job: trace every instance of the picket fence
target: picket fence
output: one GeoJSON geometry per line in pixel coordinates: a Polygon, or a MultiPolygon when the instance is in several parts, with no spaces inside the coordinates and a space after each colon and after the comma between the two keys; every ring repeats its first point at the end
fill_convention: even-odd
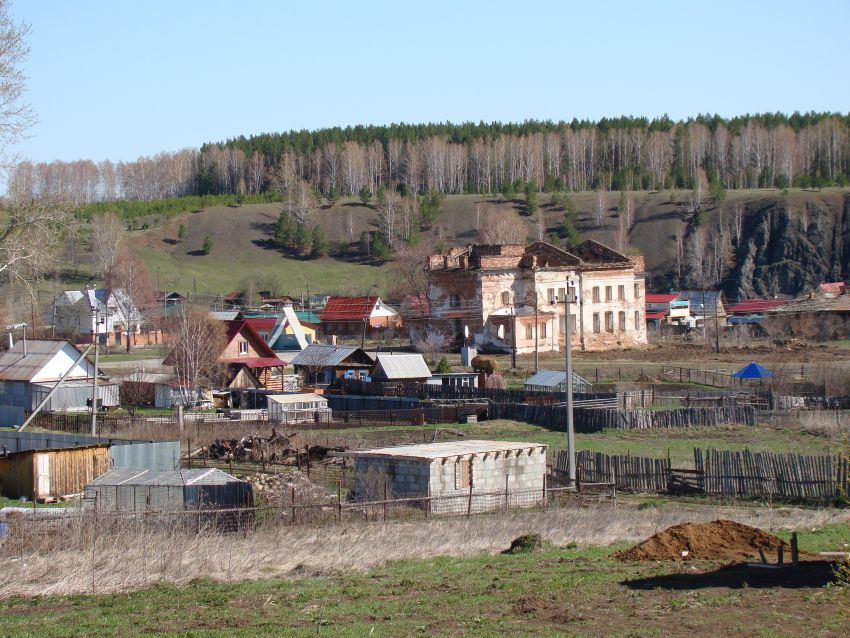
{"type": "MultiPolygon", "coordinates": [[[[773,497],[785,499],[827,501],[850,496],[850,459],[841,455],[811,456],[765,452],[704,450],[696,448],[694,452],[694,468],[673,468],[669,458],[654,458],[625,455],[612,455],[585,450],[578,452],[576,457],[577,477],[578,481],[613,482],[617,489],[655,493],[679,491],[686,484],[690,491],[713,496],[730,497],[773,497]]],[[[554,471],[556,476],[567,476],[569,468],[567,452],[560,451],[555,460],[554,471]]]]}
{"type": "MultiPolygon", "coordinates": [[[[607,428],[614,429],[636,429],[689,427],[734,424],[757,425],[757,413],[753,407],[727,406],[710,408],[688,408],[673,410],[658,411],[646,410],[574,409],[573,419],[574,431],[582,433],[593,433],[607,428]]],[[[488,406],[488,418],[500,418],[518,420],[554,429],[565,429],[568,408],[560,405],[500,404],[488,406]]]]}

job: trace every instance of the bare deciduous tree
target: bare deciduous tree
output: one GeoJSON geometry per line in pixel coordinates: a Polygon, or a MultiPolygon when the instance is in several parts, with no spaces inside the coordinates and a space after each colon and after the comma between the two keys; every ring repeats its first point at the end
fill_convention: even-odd
{"type": "Polygon", "coordinates": [[[526,225],[514,212],[493,208],[487,208],[482,215],[482,225],[478,232],[479,242],[486,244],[524,244],[529,234],[526,225]]]}
{"type": "Polygon", "coordinates": [[[101,277],[106,277],[114,265],[119,253],[121,243],[124,237],[124,227],[112,213],[96,216],[92,221],[91,226],[90,247],[96,274],[101,277]]]}
{"type": "Polygon", "coordinates": [[[197,390],[214,381],[220,376],[219,358],[225,345],[225,323],[210,318],[206,309],[182,303],[169,322],[169,332],[173,335],[174,348],[166,359],[166,363],[173,365],[183,399],[184,405],[191,405],[197,390]]]}
{"type": "Polygon", "coordinates": [[[136,256],[128,252],[123,252],[116,259],[106,278],[110,296],[114,304],[117,320],[121,323],[123,332],[126,336],[126,351],[129,352],[131,347],[131,337],[145,321],[151,322],[156,304],[156,292],[145,264],[136,256]]]}

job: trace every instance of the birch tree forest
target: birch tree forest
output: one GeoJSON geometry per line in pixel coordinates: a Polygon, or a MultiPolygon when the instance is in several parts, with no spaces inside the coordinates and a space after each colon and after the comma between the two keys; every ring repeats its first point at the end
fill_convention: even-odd
{"type": "Polygon", "coordinates": [[[697,189],[703,181],[730,189],[812,187],[850,184],[850,116],[839,113],[747,115],[730,119],[702,116],[684,121],[626,117],[596,121],[548,122],[528,121],[518,124],[485,123],[360,126],[244,137],[125,162],[83,160],[71,162],[19,163],[10,177],[9,194],[18,199],[58,198],[76,204],[122,200],[143,201],[190,195],[225,194],[253,194],[272,191],[305,193],[305,186],[325,197],[353,196],[381,188],[413,195],[426,192],[449,193],[517,192],[528,185],[540,191],[581,190],[616,191],[682,188],[697,189]]]}

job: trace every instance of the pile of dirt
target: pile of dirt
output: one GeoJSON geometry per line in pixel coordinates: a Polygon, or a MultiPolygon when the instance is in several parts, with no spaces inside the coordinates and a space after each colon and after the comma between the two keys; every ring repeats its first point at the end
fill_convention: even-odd
{"type": "Polygon", "coordinates": [[[756,528],[729,520],[717,520],[709,523],[685,523],[673,526],[651,537],[630,549],[614,553],[612,557],[625,561],[660,560],[683,560],[696,559],[741,561],[760,560],[760,549],[768,561],[777,562],[779,546],[783,546],[786,557],[790,559],[790,546],[779,538],[756,528]]]}

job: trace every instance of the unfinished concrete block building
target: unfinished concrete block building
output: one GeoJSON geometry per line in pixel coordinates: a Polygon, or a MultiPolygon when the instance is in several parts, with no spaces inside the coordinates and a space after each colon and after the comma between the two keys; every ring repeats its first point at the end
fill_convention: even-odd
{"type": "Polygon", "coordinates": [[[354,459],[356,478],[355,494],[361,499],[380,498],[382,494],[382,482],[386,482],[389,493],[395,498],[432,498],[420,504],[434,513],[453,513],[478,512],[499,509],[505,506],[533,506],[542,503],[546,466],[546,445],[530,443],[477,440],[469,440],[362,450],[348,453],[354,459]]]}

